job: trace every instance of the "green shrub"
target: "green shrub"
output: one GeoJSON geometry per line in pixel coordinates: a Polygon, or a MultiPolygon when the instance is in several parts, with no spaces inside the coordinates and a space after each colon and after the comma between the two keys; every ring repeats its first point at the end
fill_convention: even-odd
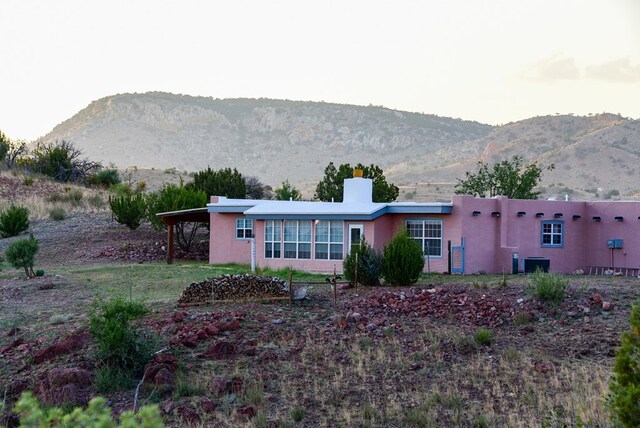
{"type": "Polygon", "coordinates": [[[615,418],[625,427],[640,427],[640,310],[640,303],[636,303],[631,307],[630,330],[623,333],[621,339],[621,345],[616,354],[614,369],[614,376],[610,384],[609,406],[615,418]]]}
{"type": "Polygon", "coordinates": [[[98,358],[104,363],[123,370],[133,375],[137,375],[149,358],[149,345],[133,327],[130,322],[149,313],[142,303],[134,302],[128,302],[120,298],[114,298],[107,302],[95,302],[89,316],[90,324],[90,332],[98,344],[98,358]]]}
{"type": "Polygon", "coordinates": [[[46,175],[57,181],[64,182],[85,182],[91,174],[101,166],[98,162],[93,162],[80,158],[81,152],[77,149],[68,141],[63,140],[54,144],[37,144],[32,151],[32,157],[23,165],[31,171],[46,175]]]}
{"type": "Polygon", "coordinates": [[[292,408],[290,412],[292,420],[297,423],[302,421],[303,420],[305,415],[305,411],[303,407],[297,406],[296,406],[292,408]]]}
{"type": "Polygon", "coordinates": [[[32,186],[34,182],[34,178],[29,176],[25,176],[22,181],[23,185],[28,186],[32,186]]]}
{"type": "Polygon", "coordinates": [[[45,275],[45,271],[43,269],[39,269],[35,271],[35,276],[38,277],[43,277],[45,275]]]}
{"type": "Polygon", "coordinates": [[[21,233],[28,230],[29,226],[29,212],[27,208],[20,206],[12,205],[8,208],[0,213],[0,235],[4,238],[14,236],[16,236],[21,233]]]}
{"type": "Polygon", "coordinates": [[[532,284],[532,292],[539,300],[556,304],[562,301],[565,297],[565,292],[568,286],[568,279],[561,275],[542,272],[539,268],[537,271],[530,276],[532,284]]]}
{"type": "Polygon", "coordinates": [[[63,409],[56,407],[50,407],[42,408],[31,392],[25,392],[21,396],[14,409],[15,413],[20,414],[20,426],[45,428],[52,427],[90,427],[113,428],[119,427],[138,428],[165,427],[157,405],[150,405],[142,407],[139,412],[125,411],[119,415],[119,422],[114,419],[105,399],[101,397],[93,398],[85,409],[79,407],[66,414],[63,409]]]}
{"type": "Polygon", "coordinates": [[[49,216],[52,220],[61,221],[65,219],[66,217],[66,212],[63,207],[53,207],[49,212],[49,216]]]}
{"type": "Polygon", "coordinates": [[[469,354],[477,350],[477,342],[469,336],[465,335],[463,336],[459,336],[454,339],[454,346],[457,352],[464,354],[469,354]]]}
{"type": "Polygon", "coordinates": [[[154,227],[159,231],[167,227],[155,214],[160,213],[188,209],[205,207],[207,202],[207,197],[204,191],[187,187],[180,183],[180,185],[170,184],[166,184],[160,191],[152,193],[147,196],[147,218],[154,227]]]}
{"type": "Polygon", "coordinates": [[[82,203],[83,196],[83,192],[81,190],[77,189],[65,189],[65,193],[64,200],[71,204],[74,207],[80,206],[82,203]]]}
{"type": "Polygon", "coordinates": [[[117,222],[121,224],[126,225],[129,229],[134,230],[138,228],[145,215],[147,208],[145,198],[140,192],[134,195],[130,194],[125,194],[118,196],[109,196],[109,204],[112,211],[117,222]]]}
{"type": "Polygon", "coordinates": [[[35,274],[33,268],[35,261],[35,256],[39,248],[39,242],[31,234],[28,239],[24,238],[12,242],[7,248],[5,252],[6,259],[15,269],[24,269],[28,278],[32,278],[35,274]]]}
{"type": "Polygon", "coordinates": [[[493,342],[493,335],[492,331],[486,328],[479,328],[474,334],[474,339],[479,345],[488,346],[493,342]]]}
{"type": "Polygon", "coordinates": [[[131,373],[128,371],[110,364],[104,364],[96,370],[93,380],[93,385],[98,392],[105,393],[111,393],[111,392],[127,390],[132,388],[136,385],[136,381],[132,377],[131,373]]]}
{"type": "Polygon", "coordinates": [[[88,204],[92,207],[96,208],[97,209],[102,209],[106,204],[105,200],[101,194],[96,193],[90,196],[86,199],[88,204]]]}
{"type": "Polygon", "coordinates": [[[382,276],[388,284],[402,286],[410,285],[417,281],[424,267],[424,258],[422,250],[417,242],[409,237],[407,231],[402,229],[384,248],[382,276]]]}
{"type": "Polygon", "coordinates": [[[88,183],[92,185],[97,186],[103,187],[106,189],[113,185],[121,182],[121,179],[117,170],[118,169],[103,169],[88,178],[88,183]]]}
{"type": "Polygon", "coordinates": [[[368,286],[376,286],[380,285],[380,277],[382,273],[382,254],[367,244],[363,237],[359,244],[352,247],[349,253],[343,261],[343,270],[345,278],[350,281],[355,281],[356,256],[357,254],[357,275],[358,283],[368,286]]]}

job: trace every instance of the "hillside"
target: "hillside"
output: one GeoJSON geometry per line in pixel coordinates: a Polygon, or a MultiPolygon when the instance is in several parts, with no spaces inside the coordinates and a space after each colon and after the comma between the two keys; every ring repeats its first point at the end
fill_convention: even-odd
{"type": "Polygon", "coordinates": [[[69,139],[91,159],[114,163],[121,168],[134,165],[140,168],[175,168],[179,170],[196,171],[210,166],[216,168],[229,166],[236,167],[244,174],[257,176],[267,183],[276,185],[287,178],[296,183],[317,182],[328,162],[377,163],[385,167],[404,161],[417,153],[429,153],[460,141],[473,140],[485,136],[492,130],[491,126],[468,121],[414,113],[401,112],[380,107],[366,107],[321,103],[260,99],[218,99],[157,93],[116,95],[95,101],[71,118],[54,128],[43,140],[69,139]]]}
{"type": "Polygon", "coordinates": [[[274,187],[287,178],[310,197],[328,162],[375,163],[384,168],[390,180],[401,186],[401,199],[435,199],[450,196],[457,177],[462,177],[465,171],[474,169],[478,159],[492,163],[520,153],[527,161],[535,161],[544,165],[555,164],[556,169],[545,174],[542,185],[546,187],[546,196],[562,197],[566,194],[581,198],[601,198],[612,193],[628,197],[640,192],[637,177],[640,170],[637,166],[640,155],[640,121],[605,113],[586,117],[563,115],[537,117],[496,127],[475,122],[423,114],[403,112],[375,106],[368,107],[311,102],[263,99],[218,99],[161,93],[115,95],[98,100],[52,130],[43,140],[69,139],[90,158],[123,168],[131,166],[160,169],[175,168],[179,171],[195,171],[208,167],[235,167],[245,175],[254,175],[274,187]]]}

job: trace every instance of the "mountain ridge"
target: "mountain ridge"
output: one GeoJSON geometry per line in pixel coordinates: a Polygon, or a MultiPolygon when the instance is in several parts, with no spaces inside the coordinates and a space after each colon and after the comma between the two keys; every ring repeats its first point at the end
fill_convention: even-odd
{"type": "Polygon", "coordinates": [[[499,126],[486,125],[478,122],[402,111],[376,106],[359,106],[322,102],[243,98],[223,99],[156,92],[139,94],[118,94],[98,99],[56,127],[39,141],[70,140],[90,159],[114,164],[122,168],[129,166],[195,171],[207,168],[236,167],[242,174],[255,176],[274,187],[286,179],[302,188],[308,188],[319,181],[328,162],[379,164],[393,182],[406,186],[423,182],[440,182],[452,184],[444,187],[449,193],[456,178],[473,169],[478,161],[495,162],[519,154],[528,162],[555,163],[556,169],[545,174],[543,184],[548,187],[560,186],[593,196],[615,185],[621,193],[632,195],[640,190],[633,179],[638,172],[635,166],[640,158],[640,122],[609,113],[587,116],[560,115],[535,117],[499,126]]]}

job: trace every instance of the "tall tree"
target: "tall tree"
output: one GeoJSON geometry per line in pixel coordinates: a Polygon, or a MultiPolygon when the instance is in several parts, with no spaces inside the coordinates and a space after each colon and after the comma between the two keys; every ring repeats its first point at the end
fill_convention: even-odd
{"type": "Polygon", "coordinates": [[[329,201],[342,202],[343,198],[344,182],[345,179],[352,178],[354,169],[363,169],[363,178],[369,178],[373,180],[373,202],[391,202],[396,200],[399,194],[399,188],[391,183],[387,182],[382,169],[376,165],[372,164],[368,166],[363,165],[359,162],[354,168],[349,164],[341,164],[337,169],[331,161],[325,169],[324,176],[317,186],[314,198],[323,201],[329,201]]]}
{"type": "Polygon", "coordinates": [[[11,146],[11,142],[9,138],[0,130],[0,161],[4,161],[9,151],[11,146]]]}
{"type": "Polygon", "coordinates": [[[247,195],[245,180],[243,176],[236,169],[226,168],[215,171],[209,167],[205,170],[195,173],[194,180],[186,185],[185,187],[204,191],[207,197],[214,196],[224,196],[230,198],[241,199],[245,199],[247,195]]]}
{"type": "Polygon", "coordinates": [[[288,179],[281,183],[283,184],[279,187],[274,190],[276,200],[292,200],[297,201],[301,200],[301,194],[299,190],[289,183],[288,179]]]}
{"type": "Polygon", "coordinates": [[[459,179],[455,187],[455,193],[483,197],[491,197],[502,195],[512,199],[537,199],[541,192],[534,190],[540,181],[544,170],[552,170],[556,167],[552,164],[544,169],[535,163],[525,164],[521,156],[516,155],[510,160],[504,160],[495,164],[491,169],[487,163],[479,161],[477,165],[477,171],[474,173],[467,171],[464,179],[459,179]]]}
{"type": "Polygon", "coordinates": [[[246,198],[251,199],[272,199],[272,188],[269,186],[261,182],[257,177],[253,176],[245,177],[246,198]]]}

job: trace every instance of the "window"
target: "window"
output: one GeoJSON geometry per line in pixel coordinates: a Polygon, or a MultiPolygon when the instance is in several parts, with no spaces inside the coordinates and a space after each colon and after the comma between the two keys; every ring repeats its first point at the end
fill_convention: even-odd
{"type": "Polygon", "coordinates": [[[406,221],[406,225],[409,236],[419,242],[425,256],[427,255],[437,257],[442,257],[442,220],[436,219],[427,219],[423,220],[414,219],[406,221]]]}
{"type": "Polygon", "coordinates": [[[253,220],[244,218],[237,218],[236,221],[236,239],[248,239],[253,237],[253,220]]]}
{"type": "Polygon", "coordinates": [[[311,259],[311,232],[312,228],[310,220],[285,220],[284,225],[284,258],[305,259],[311,259]]]}
{"type": "Polygon", "coordinates": [[[560,221],[542,221],[541,247],[563,247],[564,243],[564,222],[560,221]]]}
{"type": "Polygon", "coordinates": [[[281,240],[282,222],[279,220],[265,220],[265,258],[281,258],[281,240]]]}
{"type": "Polygon", "coordinates": [[[343,256],[343,249],[344,235],[343,230],[344,226],[342,221],[335,221],[321,220],[316,223],[315,230],[315,259],[334,260],[342,260],[343,256]]]}

